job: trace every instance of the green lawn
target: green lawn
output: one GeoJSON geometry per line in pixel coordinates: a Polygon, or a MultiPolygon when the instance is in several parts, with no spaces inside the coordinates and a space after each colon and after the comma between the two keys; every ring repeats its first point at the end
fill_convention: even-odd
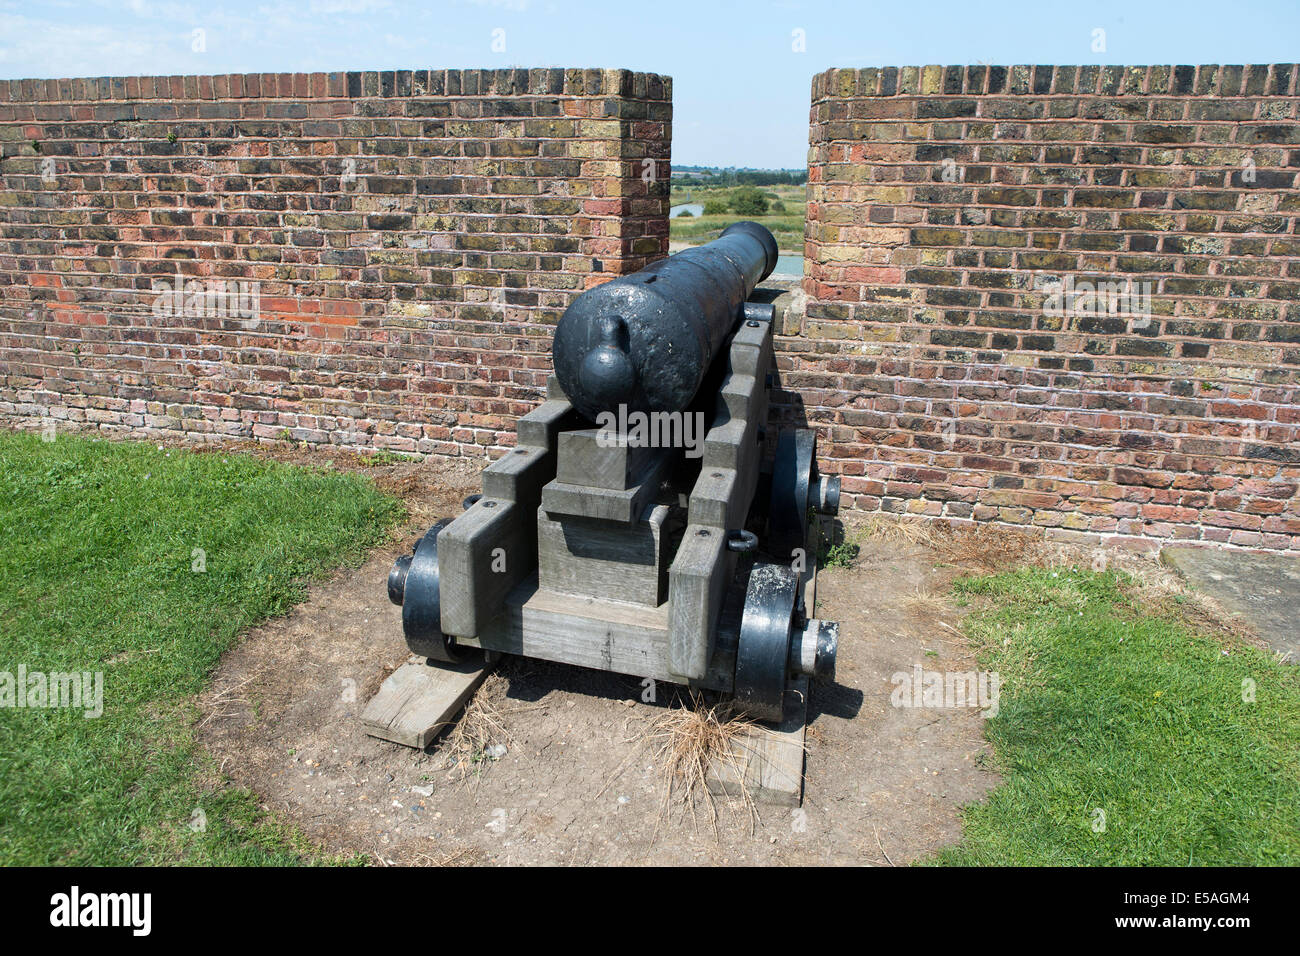
{"type": "Polygon", "coordinates": [[[985,725],[1005,780],[985,801],[966,810],[963,843],[940,854],[935,862],[959,865],[1300,865],[1300,671],[1253,648],[1199,634],[1174,616],[1152,613],[1134,604],[1120,574],[1029,569],[957,582],[957,594],[992,604],[968,616],[965,626],[980,654],[980,667],[999,672],[1003,681],[999,714],[985,725]],[[1252,681],[1254,702],[1242,700],[1252,681]]]}
{"type": "MultiPolygon", "coordinates": [[[[780,201],[785,207],[785,213],[773,211],[761,216],[744,216],[733,213],[695,217],[679,216],[670,220],[670,240],[698,244],[714,240],[728,224],[748,218],[767,226],[773,233],[781,250],[801,254],[804,246],[804,228],[806,197],[806,186],[776,186],[756,187],[772,201],[780,201]]],[[[712,199],[727,203],[739,187],[704,187],[674,188],[671,201],[673,205],[691,202],[702,204],[712,199]]]]}
{"type": "Polygon", "coordinates": [[[91,720],[75,709],[0,708],[0,864],[285,863],[315,861],[317,853],[299,834],[259,812],[252,794],[210,784],[218,776],[195,742],[195,696],[240,630],[285,610],[303,595],[303,582],[358,557],[384,539],[402,508],[363,477],[320,469],[305,469],[223,452],[197,453],[148,445],[60,436],[51,444],[30,433],[0,433],[0,672],[103,672],[103,715],[91,720]]]}
{"type": "MultiPolygon", "coordinates": [[[[260,812],[253,795],[225,786],[195,742],[195,696],[240,629],[288,609],[302,594],[302,583],[380,543],[400,514],[400,505],[358,475],[295,467],[222,452],[196,453],[147,445],[0,432],[0,672],[103,672],[104,715],[90,720],[78,710],[0,707],[0,864],[267,863],[316,862],[319,852],[292,829],[260,812]],[[206,815],[206,829],[190,829],[196,809],[206,815]],[[196,548],[202,549],[207,571],[195,571],[196,548]]],[[[985,667],[1003,678],[999,715],[985,725],[1005,781],[984,802],[967,809],[963,842],[933,860],[945,864],[1300,864],[1300,671],[1254,649],[1198,633],[1177,619],[1135,606],[1121,574],[1027,569],[957,582],[958,595],[982,605],[964,623],[985,667]],[[1253,682],[1254,702],[1242,700],[1245,681],[1253,682]]]]}

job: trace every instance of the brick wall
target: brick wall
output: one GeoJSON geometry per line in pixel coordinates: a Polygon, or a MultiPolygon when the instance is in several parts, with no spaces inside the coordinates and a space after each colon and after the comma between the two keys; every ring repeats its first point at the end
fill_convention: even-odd
{"type": "Polygon", "coordinates": [[[1256,548],[1300,549],[1300,229],[1300,130],[1296,65],[1171,67],[981,67],[832,70],[814,78],[806,254],[807,317],[780,357],[784,387],[798,394],[809,420],[823,427],[823,448],[857,508],[1039,526],[1049,537],[1087,541],[1103,535],[1140,548],[1172,540],[1211,541],[1256,548]]]}
{"type": "Polygon", "coordinates": [[[111,430],[294,440],[454,455],[512,443],[514,420],[540,398],[549,366],[550,327],[581,289],[666,254],[671,81],[653,74],[553,69],[162,77],[0,81],[0,413],[90,422],[111,430]]]}

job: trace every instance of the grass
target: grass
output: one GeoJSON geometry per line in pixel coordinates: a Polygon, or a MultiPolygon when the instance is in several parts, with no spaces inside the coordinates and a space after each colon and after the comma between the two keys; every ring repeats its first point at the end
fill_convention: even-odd
{"type": "MultiPolygon", "coordinates": [[[[716,239],[727,226],[750,217],[730,213],[722,215],[705,215],[697,217],[678,216],[670,221],[670,238],[674,241],[680,241],[692,244],[702,244],[716,239]]],[[[766,226],[773,234],[781,250],[798,250],[802,248],[804,224],[802,215],[756,216],[752,220],[766,226]]]]}
{"type": "Polygon", "coordinates": [[[386,449],[380,449],[375,452],[358,456],[358,463],[364,467],[380,467],[400,463],[417,461],[418,457],[394,452],[386,449]]]}
{"type": "Polygon", "coordinates": [[[646,735],[655,747],[653,759],[660,767],[663,795],[655,831],[656,838],[661,825],[672,824],[674,806],[689,811],[693,824],[698,825],[697,804],[703,803],[715,836],[718,832],[718,805],[708,787],[710,768],[719,767],[732,781],[733,795],[738,796],[752,827],[758,820],[757,809],[745,778],[745,768],[737,752],[737,746],[744,734],[758,726],[738,713],[733,700],[716,701],[691,692],[688,699],[678,699],[652,722],[646,735]]]}
{"type": "Polygon", "coordinates": [[[279,864],[316,861],[316,851],[303,837],[261,810],[252,794],[227,787],[195,742],[196,695],[241,629],[288,610],[304,594],[304,584],[382,541],[401,513],[400,504],[357,475],[285,465],[246,456],[61,436],[50,444],[29,433],[0,433],[0,622],[0,671],[102,671],[104,715],[91,720],[75,709],[0,709],[0,864],[279,864]]]}
{"type": "Polygon", "coordinates": [[[824,568],[848,568],[853,566],[861,551],[860,538],[863,532],[850,530],[837,521],[813,519],[818,521],[818,564],[824,568]]]}
{"type": "Polygon", "coordinates": [[[494,704],[494,699],[504,694],[508,680],[501,674],[493,671],[479,686],[462,712],[449,728],[441,749],[451,767],[451,776],[463,780],[481,771],[489,757],[489,746],[501,744],[512,748],[518,746],[507,728],[507,716],[494,704]]]}
{"type": "Polygon", "coordinates": [[[1300,671],[1222,633],[1197,627],[1173,609],[1142,604],[1140,590],[1125,573],[1032,567],[957,581],[957,596],[983,606],[964,621],[982,667],[999,673],[1003,682],[999,713],[984,728],[1006,780],[986,800],[966,810],[962,843],[939,854],[934,862],[956,865],[1298,865],[1300,853],[1300,671]]]}
{"type": "MultiPolygon", "coordinates": [[[[804,245],[804,229],[806,194],[806,186],[771,186],[758,188],[768,196],[770,203],[775,196],[786,206],[786,213],[770,213],[764,216],[748,217],[729,212],[721,215],[706,215],[698,217],[679,216],[670,220],[670,240],[700,245],[718,237],[724,228],[734,222],[750,218],[766,226],[772,231],[780,249],[800,253],[804,245]]],[[[696,187],[674,189],[671,203],[676,205],[688,202],[706,203],[710,200],[729,202],[731,196],[739,187],[696,187]]]]}

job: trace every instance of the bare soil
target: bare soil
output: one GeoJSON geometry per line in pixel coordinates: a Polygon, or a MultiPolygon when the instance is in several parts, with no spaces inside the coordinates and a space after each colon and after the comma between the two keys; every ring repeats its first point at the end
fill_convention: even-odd
{"type": "MultiPolygon", "coordinates": [[[[963,571],[990,572],[1029,562],[1121,567],[1133,576],[1132,595],[1151,611],[1177,610],[1213,632],[1259,643],[1251,625],[1144,554],[1051,546],[1006,526],[944,529],[940,524],[885,516],[847,516],[853,524],[876,524],[851,566],[820,572],[815,616],[841,622],[837,683],[814,686],[810,699],[804,803],[800,811],[757,804],[757,818],[742,799],[697,800],[690,806],[670,795],[655,725],[671,708],[690,705],[674,693],[645,704],[638,678],[507,657],[482,687],[459,724],[423,753],[372,738],[360,728],[359,713],[387,676],[410,656],[401,637],[400,610],[386,600],[388,567],[436,520],[460,513],[462,498],[477,491],[484,460],[424,461],[280,443],[222,441],[202,444],[162,434],[147,440],[201,452],[239,451],[303,465],[363,471],[405,502],[410,518],[362,567],[338,572],[289,614],[252,630],[223,659],[208,690],[201,695],[199,737],[221,769],[219,786],[244,786],[258,794],[267,810],[294,824],[329,852],[363,855],[377,864],[907,864],[960,839],[960,807],[979,800],[998,783],[978,710],[891,707],[892,675],[919,665],[933,671],[967,671],[975,667],[959,630],[960,612],[944,600],[952,578],[963,571]]],[[[136,437],[62,423],[64,430],[108,438],[136,437]]]]}
{"type": "Polygon", "coordinates": [[[224,659],[201,703],[201,738],[231,784],[250,787],[272,809],[331,851],[363,854],[381,864],[906,864],[960,838],[959,808],[995,787],[978,711],[890,707],[891,675],[919,663],[935,671],[973,668],[955,626],[959,615],[932,594],[942,591],[950,572],[936,568],[936,553],[925,545],[867,540],[853,568],[823,570],[819,578],[817,616],[841,622],[837,684],[815,686],[810,703],[805,795],[802,811],[757,804],[755,817],[740,798],[670,800],[652,724],[670,707],[686,704],[674,693],[644,704],[638,678],[507,657],[479,693],[475,730],[483,737],[471,753],[446,735],[423,753],[366,736],[358,715],[384,679],[409,656],[401,637],[400,612],[386,598],[385,579],[390,565],[434,519],[459,513],[461,498],[477,490],[478,462],[451,468],[433,461],[376,466],[376,478],[407,501],[413,517],[398,541],[319,586],[289,615],[252,630],[224,659]]]}

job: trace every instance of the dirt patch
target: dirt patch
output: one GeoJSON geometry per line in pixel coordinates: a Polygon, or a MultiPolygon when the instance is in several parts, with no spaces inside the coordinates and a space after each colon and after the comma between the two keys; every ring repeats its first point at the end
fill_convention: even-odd
{"type": "Polygon", "coordinates": [[[458,514],[460,498],[477,490],[476,478],[428,463],[391,476],[416,517],[402,540],[316,588],[292,614],[251,631],[224,659],[202,703],[201,738],[232,783],[251,788],[273,809],[332,851],[358,852],[384,863],[642,864],[783,863],[904,864],[959,838],[959,807],[983,796],[998,780],[984,765],[987,752],[978,711],[890,707],[891,675],[917,664],[940,671],[972,668],[956,627],[957,615],[941,598],[950,570],[938,568],[928,546],[867,540],[853,569],[828,569],[819,578],[818,616],[841,621],[838,683],[816,687],[811,698],[805,799],[802,812],[758,804],[756,817],[742,799],[718,797],[716,828],[707,809],[666,800],[665,753],[655,730],[667,708],[689,703],[662,688],[658,703],[644,703],[639,678],[508,657],[480,691],[474,732],[445,736],[425,753],[366,737],[358,714],[382,681],[409,656],[400,635],[400,610],[387,601],[384,585],[389,565],[435,517],[458,514]]]}
{"type": "Polygon", "coordinates": [[[205,447],[163,438],[157,443],[201,451],[241,451],[306,465],[364,471],[407,504],[410,520],[362,566],[315,587],[292,613],[251,631],[224,658],[202,698],[199,735],[230,784],[249,787],[273,810],[331,851],[360,853],[381,864],[561,864],[822,863],[900,865],[925,856],[960,837],[960,810],[997,784],[978,711],[891,707],[892,675],[920,666],[937,672],[974,669],[948,596],[950,579],[962,570],[991,571],[1026,562],[1118,565],[1138,577],[1133,599],[1148,605],[1192,601],[1215,626],[1227,617],[1147,556],[1054,547],[1005,527],[947,528],[933,522],[847,516],[860,551],[851,568],[825,570],[819,578],[817,616],[841,622],[837,684],[815,685],[810,702],[805,800],[799,813],[719,798],[716,828],[707,810],[668,800],[667,754],[655,734],[667,709],[688,703],[673,694],[646,704],[637,678],[508,657],[480,691],[467,722],[422,753],[362,734],[358,714],[386,677],[409,656],[400,635],[400,610],[388,603],[384,584],[390,566],[436,518],[458,514],[462,498],[478,491],[482,461],[417,461],[274,444],[224,442],[205,447]]]}
{"type": "MultiPolygon", "coordinates": [[[[803,812],[718,797],[716,820],[697,792],[694,811],[669,793],[671,752],[660,735],[666,708],[689,705],[679,694],[661,692],[658,703],[644,703],[638,678],[508,657],[479,691],[461,725],[422,753],[365,736],[359,713],[386,677],[409,656],[400,635],[400,611],[386,599],[385,580],[390,565],[434,519],[459,513],[461,498],[478,490],[478,462],[385,464],[379,477],[406,500],[413,517],[400,538],[358,569],[339,573],[287,616],[252,631],[225,658],[203,699],[201,738],[232,783],[252,788],[272,808],[331,851],[361,853],[382,864],[721,864],[818,863],[902,865],[960,838],[960,809],[997,785],[978,710],[892,707],[893,675],[920,665],[928,671],[967,671],[975,668],[948,596],[952,578],[966,571],[991,571],[1021,563],[1096,564],[1097,553],[1052,546],[1007,528],[947,528],[930,523],[849,517],[848,535],[861,547],[852,567],[826,570],[819,576],[817,616],[841,622],[837,684],[813,685],[803,812]]],[[[1151,595],[1182,588],[1176,576],[1144,556],[1108,552],[1104,559],[1141,576],[1151,595]]]]}

